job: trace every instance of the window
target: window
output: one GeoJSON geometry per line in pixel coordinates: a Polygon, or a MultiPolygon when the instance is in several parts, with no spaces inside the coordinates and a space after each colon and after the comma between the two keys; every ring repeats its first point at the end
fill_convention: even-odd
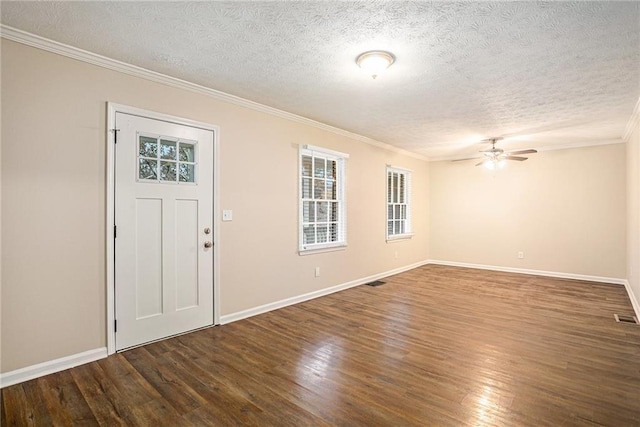
{"type": "Polygon", "coordinates": [[[412,237],[411,218],[411,171],[389,166],[387,168],[387,240],[406,238],[412,237]]]}
{"type": "Polygon", "coordinates": [[[195,183],[196,163],[195,159],[196,151],[196,141],[184,140],[175,138],[160,136],[154,136],[138,134],[138,180],[159,182],[166,183],[195,183]]]}
{"type": "Polygon", "coordinates": [[[300,252],[346,246],[346,210],[344,178],[345,162],[349,155],[325,149],[306,145],[300,149],[300,194],[299,247],[300,252]]]}

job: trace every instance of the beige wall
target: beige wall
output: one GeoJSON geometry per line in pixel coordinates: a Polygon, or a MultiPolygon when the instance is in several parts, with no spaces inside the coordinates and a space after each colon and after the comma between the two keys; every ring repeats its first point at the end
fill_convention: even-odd
{"type": "Polygon", "coordinates": [[[627,235],[627,277],[632,291],[635,298],[636,307],[640,307],[640,117],[640,113],[636,113],[635,122],[635,127],[627,143],[627,235]]]}
{"type": "Polygon", "coordinates": [[[2,39],[2,253],[1,372],[6,372],[106,345],[105,223],[106,101],[110,101],[214,124],[220,127],[221,209],[233,209],[234,221],[221,223],[221,315],[226,315],[422,261],[428,259],[428,163],[385,150],[320,129],[223,102],[205,96],[122,74],[2,39]],[[297,144],[317,145],[351,154],[347,164],[348,248],[344,251],[302,256],[297,255],[297,144]],[[415,236],[412,240],[385,244],[385,165],[389,163],[413,170],[415,236]],[[314,267],[321,266],[321,277],[314,278],[314,267]]]}
{"type": "Polygon", "coordinates": [[[320,129],[156,83],[114,72],[2,39],[1,176],[1,235],[0,373],[106,346],[105,222],[106,174],[106,101],[110,101],[215,124],[220,127],[221,209],[233,209],[234,221],[220,223],[222,316],[430,259],[620,278],[628,277],[636,296],[640,296],[640,218],[638,196],[640,189],[640,135],[637,126],[627,144],[541,152],[521,164],[511,163],[503,171],[492,173],[469,162],[426,162],[385,150],[320,129]],[[297,145],[310,143],[351,154],[347,166],[348,250],[304,256],[297,255],[297,145]],[[386,244],[384,240],[385,164],[413,169],[414,239],[386,244]],[[321,277],[314,278],[314,267],[321,267],[321,277]],[[526,253],[523,260],[516,259],[518,250],[526,253]]]}
{"type": "Polygon", "coordinates": [[[430,164],[430,258],[439,260],[625,279],[625,224],[626,172],[624,144],[617,144],[566,150],[544,151],[530,156],[529,160],[521,163],[511,162],[502,170],[493,172],[481,167],[474,167],[472,162],[435,162],[430,164]],[[516,258],[519,251],[524,251],[524,259],[516,258]]]}

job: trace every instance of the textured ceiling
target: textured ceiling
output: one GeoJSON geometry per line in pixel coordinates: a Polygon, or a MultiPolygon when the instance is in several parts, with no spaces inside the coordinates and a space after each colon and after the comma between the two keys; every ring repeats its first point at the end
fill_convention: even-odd
{"type": "Polygon", "coordinates": [[[640,2],[627,2],[355,2],[22,2],[2,1],[0,18],[3,24],[79,48],[294,113],[427,156],[464,156],[476,151],[481,138],[513,135],[504,142],[505,148],[544,147],[552,145],[587,144],[620,139],[640,94],[640,2]],[[363,74],[353,61],[359,53],[373,49],[389,50],[397,56],[396,64],[375,80],[363,74]]]}

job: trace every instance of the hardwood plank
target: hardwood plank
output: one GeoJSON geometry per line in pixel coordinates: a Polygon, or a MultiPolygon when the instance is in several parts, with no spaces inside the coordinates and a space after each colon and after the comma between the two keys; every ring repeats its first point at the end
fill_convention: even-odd
{"type": "Polygon", "coordinates": [[[105,374],[105,375],[115,386],[120,394],[125,395],[132,406],[139,406],[156,399],[161,399],[160,393],[146,381],[144,377],[134,368],[122,354],[116,354],[104,359],[100,360],[96,362],[105,374]]]}
{"type": "Polygon", "coordinates": [[[143,347],[139,347],[125,352],[124,355],[127,360],[158,392],[169,404],[180,415],[190,411],[207,402],[199,395],[187,384],[173,372],[165,368],[143,347]]]}
{"type": "Polygon", "coordinates": [[[56,425],[84,425],[89,426],[98,425],[97,421],[73,379],[69,369],[56,374],[43,377],[36,380],[42,393],[47,408],[53,424],[56,425]]]}
{"type": "Polygon", "coordinates": [[[71,374],[92,411],[99,424],[119,425],[120,426],[129,425],[133,423],[133,419],[129,406],[129,402],[123,402],[121,395],[117,391],[115,386],[107,377],[98,364],[86,364],[71,370],[71,374]]]}
{"type": "MultiPolygon", "coordinates": [[[[231,401],[229,397],[236,391],[236,395],[246,393],[237,393],[238,387],[233,390],[228,386],[224,393],[220,393],[220,388],[230,385],[219,372],[213,377],[193,363],[191,357],[185,356],[183,352],[188,351],[188,347],[182,346],[173,350],[166,350],[157,360],[163,365],[168,367],[168,371],[188,383],[198,395],[208,401],[218,402],[217,409],[209,406],[205,409],[197,409],[184,418],[189,419],[196,414],[205,414],[209,417],[216,414],[216,419],[223,424],[260,424],[270,420],[275,424],[283,424],[282,418],[277,415],[281,410],[290,410],[287,420],[288,425],[322,425],[321,420],[313,417],[286,401],[281,402],[277,405],[273,405],[268,401],[257,399],[255,394],[249,393],[231,401]],[[257,400],[263,406],[268,406],[269,412],[264,411],[253,403],[257,400]],[[200,373],[197,377],[191,374],[192,370],[200,373]]],[[[236,384],[241,379],[243,367],[239,367],[232,374],[236,384]]],[[[257,392],[263,391],[264,387],[261,383],[255,382],[257,392]]],[[[243,388],[251,388],[249,384],[242,382],[243,388]]],[[[222,361],[217,367],[225,366],[222,361]]],[[[189,347],[193,347],[195,343],[191,342],[189,347]]],[[[197,359],[197,355],[189,354],[197,359]]]]}
{"type": "Polygon", "coordinates": [[[370,426],[374,425],[503,426],[640,426],[640,326],[616,323],[612,314],[633,314],[625,289],[617,285],[430,265],[386,278],[383,287],[362,286],[219,327],[210,328],[141,347],[108,358],[2,390],[2,425],[153,425],[370,426]]]}
{"type": "Polygon", "coordinates": [[[29,403],[22,387],[23,386],[19,384],[5,388],[2,394],[3,407],[5,407],[4,415],[2,425],[7,426],[36,425],[32,416],[29,403]]]}
{"type": "Polygon", "coordinates": [[[22,386],[29,404],[28,407],[28,416],[33,419],[33,425],[43,426],[44,425],[49,425],[53,424],[47,409],[44,396],[39,386],[37,381],[26,381],[22,386]]]}

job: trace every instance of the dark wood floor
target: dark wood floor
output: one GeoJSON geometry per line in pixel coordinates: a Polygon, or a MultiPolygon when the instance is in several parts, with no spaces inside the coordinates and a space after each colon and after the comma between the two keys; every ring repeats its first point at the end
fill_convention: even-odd
{"type": "Polygon", "coordinates": [[[426,425],[449,426],[640,426],[640,326],[615,323],[613,314],[634,314],[623,286],[430,265],[391,277],[380,287],[363,286],[219,327],[214,327],[117,354],[106,359],[3,389],[2,425],[180,425],[377,426],[426,425]]]}

